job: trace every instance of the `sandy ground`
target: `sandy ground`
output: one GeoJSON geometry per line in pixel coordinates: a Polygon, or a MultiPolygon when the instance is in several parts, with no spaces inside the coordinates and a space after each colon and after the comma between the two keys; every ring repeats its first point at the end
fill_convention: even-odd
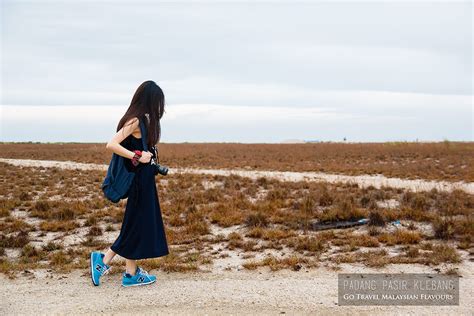
{"type": "MultiPolygon", "coordinates": [[[[460,306],[363,306],[359,307],[337,306],[337,275],[342,272],[379,273],[433,273],[446,271],[453,266],[430,267],[421,265],[389,265],[381,269],[371,269],[359,264],[341,264],[339,272],[323,267],[296,271],[284,270],[272,272],[266,267],[252,272],[241,268],[242,259],[235,254],[214,262],[209,272],[176,273],[150,272],[158,276],[157,283],[143,287],[121,288],[121,274],[105,275],[99,287],[93,287],[87,269],[65,274],[57,274],[47,270],[22,271],[17,279],[11,280],[0,274],[0,315],[23,314],[125,314],[138,313],[142,314],[217,315],[293,314],[378,315],[472,315],[474,310],[474,262],[468,258],[455,267],[460,275],[460,306]]],[[[416,180],[405,180],[375,176],[348,176],[313,173],[235,170],[179,169],[172,172],[183,172],[227,175],[234,174],[254,178],[265,176],[287,181],[299,181],[305,179],[309,181],[353,182],[365,185],[402,187],[417,190],[429,190],[434,187],[448,191],[457,187],[474,194],[473,183],[461,184],[416,180]]],[[[87,169],[106,170],[107,165],[54,161],[10,159],[0,159],[0,161],[22,166],[55,167],[71,169],[87,169]]],[[[229,227],[224,231],[213,229],[213,233],[228,233],[235,228],[229,227]]],[[[74,243],[75,236],[64,244],[74,243]]]]}
{"type": "MultiPolygon", "coordinates": [[[[464,275],[460,280],[461,297],[459,306],[337,306],[337,272],[323,268],[296,272],[287,270],[272,272],[264,268],[257,271],[236,271],[216,273],[196,272],[186,274],[149,271],[158,275],[157,282],[147,286],[128,288],[121,287],[121,274],[116,274],[103,276],[100,287],[93,287],[88,272],[78,270],[68,274],[60,275],[41,270],[21,274],[18,279],[10,280],[0,275],[0,315],[21,314],[128,314],[132,313],[161,314],[218,315],[227,314],[231,315],[280,314],[390,315],[394,314],[413,315],[471,315],[474,309],[472,297],[474,293],[474,280],[471,265],[461,269],[464,275]]],[[[427,267],[416,265],[407,266],[399,265],[392,265],[380,270],[374,270],[355,265],[343,267],[344,272],[386,273],[405,272],[419,273],[427,271],[427,267]]]]}
{"type": "MultiPolygon", "coordinates": [[[[440,181],[414,180],[395,178],[390,178],[380,175],[366,175],[354,176],[313,172],[296,172],[243,170],[235,169],[230,170],[226,169],[207,169],[179,168],[177,169],[170,169],[170,173],[190,173],[216,175],[223,175],[227,176],[232,174],[255,179],[261,177],[273,178],[284,181],[314,181],[334,183],[356,183],[362,187],[373,186],[377,188],[384,186],[388,187],[409,189],[413,191],[429,191],[435,188],[441,191],[451,191],[454,189],[459,189],[474,195],[474,182],[452,182],[440,181]]],[[[36,160],[22,159],[12,159],[0,158],[0,162],[3,162],[19,166],[56,167],[66,169],[103,170],[107,170],[108,165],[100,164],[81,163],[70,161],[36,160]]]]}

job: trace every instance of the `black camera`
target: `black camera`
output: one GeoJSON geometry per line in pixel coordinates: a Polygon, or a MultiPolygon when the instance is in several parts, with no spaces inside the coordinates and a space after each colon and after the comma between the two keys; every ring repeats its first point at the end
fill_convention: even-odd
{"type": "Polygon", "coordinates": [[[168,167],[163,165],[159,164],[158,156],[156,147],[153,147],[154,154],[150,162],[151,165],[154,166],[154,173],[155,175],[160,174],[164,176],[166,176],[167,175],[169,170],[168,167]]]}
{"type": "Polygon", "coordinates": [[[155,175],[160,174],[164,176],[167,175],[168,171],[168,167],[152,162],[151,164],[154,165],[155,169],[155,175]]]}

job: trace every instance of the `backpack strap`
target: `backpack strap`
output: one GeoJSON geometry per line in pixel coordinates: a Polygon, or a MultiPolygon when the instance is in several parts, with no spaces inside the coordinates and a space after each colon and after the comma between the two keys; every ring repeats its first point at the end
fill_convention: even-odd
{"type": "Polygon", "coordinates": [[[147,140],[147,130],[144,122],[143,119],[141,119],[139,120],[140,126],[142,143],[143,149],[144,151],[148,151],[147,140]]]}

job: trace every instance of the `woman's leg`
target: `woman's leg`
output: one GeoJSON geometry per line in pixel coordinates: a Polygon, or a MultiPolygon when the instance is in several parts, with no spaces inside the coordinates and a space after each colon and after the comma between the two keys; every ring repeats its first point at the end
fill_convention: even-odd
{"type": "Polygon", "coordinates": [[[105,254],[104,259],[103,257],[103,262],[108,265],[109,265],[112,259],[113,259],[116,254],[114,251],[109,248],[105,254]]]}
{"type": "Polygon", "coordinates": [[[132,275],[135,275],[137,267],[136,260],[126,259],[126,272],[132,275]]]}
{"type": "MultiPolygon", "coordinates": [[[[128,259],[124,259],[126,260],[126,272],[127,272],[132,275],[136,275],[135,274],[137,268],[137,265],[135,260],[128,259]]],[[[111,260],[113,259],[116,254],[114,251],[109,248],[105,254],[103,261],[105,264],[109,265],[111,260]]]]}

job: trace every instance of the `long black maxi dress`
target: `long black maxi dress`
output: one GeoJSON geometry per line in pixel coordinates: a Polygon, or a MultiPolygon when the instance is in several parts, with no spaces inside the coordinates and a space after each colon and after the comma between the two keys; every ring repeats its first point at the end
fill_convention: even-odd
{"type": "MultiPolygon", "coordinates": [[[[141,163],[136,167],[133,166],[130,159],[126,159],[125,166],[130,170],[134,170],[136,173],[131,185],[125,211],[120,233],[116,240],[110,248],[116,253],[127,259],[141,259],[159,257],[169,254],[169,251],[162,218],[158,194],[155,181],[154,166],[149,163],[141,163]]],[[[122,141],[121,145],[130,150],[143,150],[142,139],[130,135],[122,141]]]]}

